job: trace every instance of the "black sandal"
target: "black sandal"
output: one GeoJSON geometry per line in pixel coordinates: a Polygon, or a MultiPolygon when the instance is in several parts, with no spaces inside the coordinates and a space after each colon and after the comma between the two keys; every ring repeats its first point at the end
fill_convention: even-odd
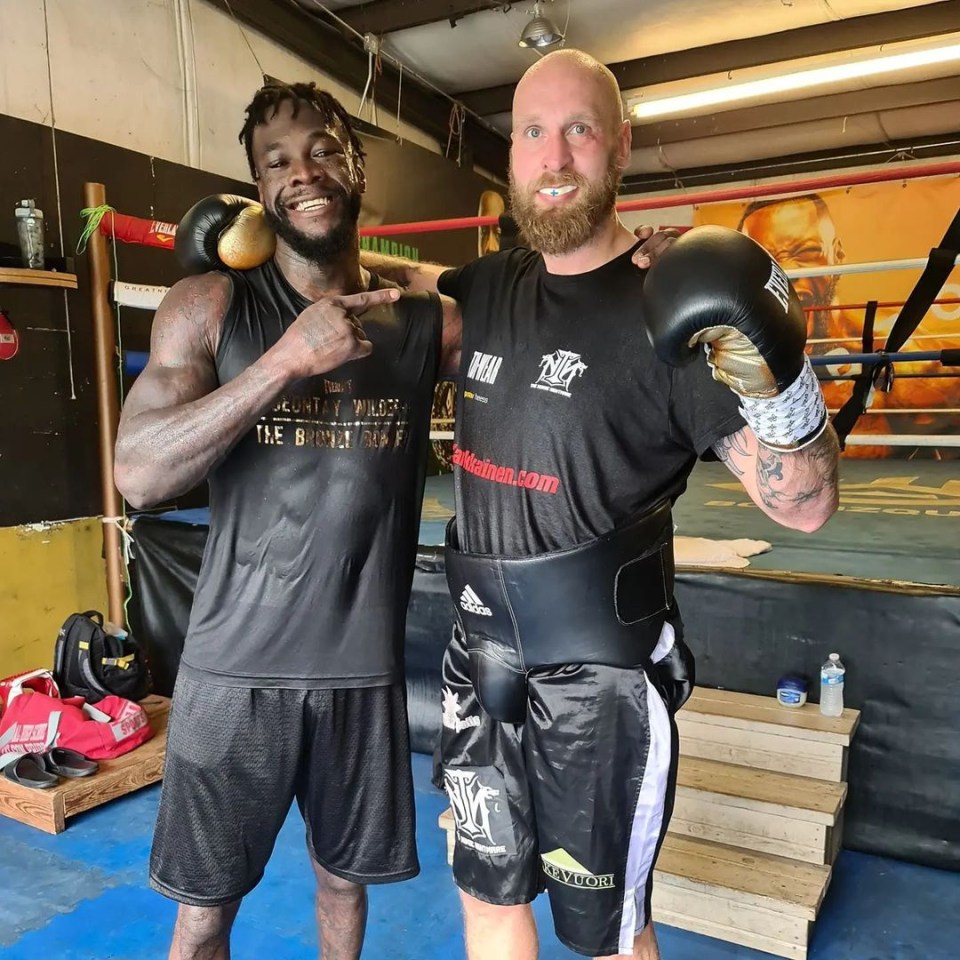
{"type": "Polygon", "coordinates": [[[48,789],[58,784],[58,777],[46,769],[43,755],[35,753],[28,753],[9,763],[2,769],[5,777],[13,782],[27,787],[39,789],[48,789]]]}
{"type": "Polygon", "coordinates": [[[76,751],[66,748],[53,748],[41,756],[45,769],[51,773],[67,778],[79,778],[89,776],[97,772],[99,764],[76,751]]]}

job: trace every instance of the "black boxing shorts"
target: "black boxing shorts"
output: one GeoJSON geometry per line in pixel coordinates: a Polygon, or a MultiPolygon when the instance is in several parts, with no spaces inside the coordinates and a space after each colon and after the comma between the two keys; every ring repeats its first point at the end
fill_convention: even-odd
{"type": "Polygon", "coordinates": [[[648,664],[640,668],[579,664],[533,671],[527,677],[527,715],[521,725],[496,721],[483,711],[470,678],[469,658],[462,635],[457,629],[444,657],[442,698],[443,710],[439,776],[448,795],[455,821],[454,877],[464,892],[491,904],[527,904],[546,888],[559,940],[587,958],[632,952],[634,939],[649,922],[654,865],[673,810],[679,740],[673,717],[693,688],[693,658],[669,622],[648,664]]]}

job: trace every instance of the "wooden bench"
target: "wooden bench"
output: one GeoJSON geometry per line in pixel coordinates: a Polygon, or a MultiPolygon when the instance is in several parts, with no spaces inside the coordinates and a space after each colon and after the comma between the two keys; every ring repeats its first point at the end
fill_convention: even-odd
{"type": "Polygon", "coordinates": [[[828,866],[805,863],[782,857],[746,851],[732,846],[684,837],[668,836],[662,847],[655,875],[653,898],[653,916],[656,921],[797,960],[805,959],[810,934],[829,884],[831,870],[828,866]]]}
{"type": "Polygon", "coordinates": [[[166,745],[166,730],[171,700],[158,696],[150,696],[141,702],[154,733],[150,740],[119,758],[101,761],[99,770],[91,776],[78,779],[64,779],[54,787],[47,789],[27,788],[0,776],[0,814],[52,834],[63,832],[68,818],[160,780],[162,776],[166,745]]]}
{"type": "Polygon", "coordinates": [[[847,791],[845,783],[836,783],[682,755],[679,762],[675,806],[669,829],[671,833],[728,844],[747,850],[778,855],[816,864],[832,863],[838,851],[839,826],[847,791]]]}
{"type": "Polygon", "coordinates": [[[698,687],[676,717],[681,739],[681,752],[685,755],[836,782],[845,780],[849,745],[859,723],[859,712],[847,708],[839,718],[821,717],[817,704],[807,704],[798,708],[783,707],[773,698],[698,687]]]}

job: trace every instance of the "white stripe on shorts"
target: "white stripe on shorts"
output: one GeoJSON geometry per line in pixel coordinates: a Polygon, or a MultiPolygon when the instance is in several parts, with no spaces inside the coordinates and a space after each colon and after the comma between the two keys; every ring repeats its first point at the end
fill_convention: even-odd
{"type": "MultiPolygon", "coordinates": [[[[624,899],[622,909],[618,952],[632,957],[635,937],[646,924],[645,907],[646,887],[662,828],[665,799],[673,748],[673,734],[668,712],[661,696],[646,676],[648,725],[650,745],[632,825],[626,869],[624,899]]],[[[676,640],[671,624],[665,624],[658,647],[666,642],[668,651],[676,640]],[[669,640],[665,635],[668,630],[669,640]]]]}

